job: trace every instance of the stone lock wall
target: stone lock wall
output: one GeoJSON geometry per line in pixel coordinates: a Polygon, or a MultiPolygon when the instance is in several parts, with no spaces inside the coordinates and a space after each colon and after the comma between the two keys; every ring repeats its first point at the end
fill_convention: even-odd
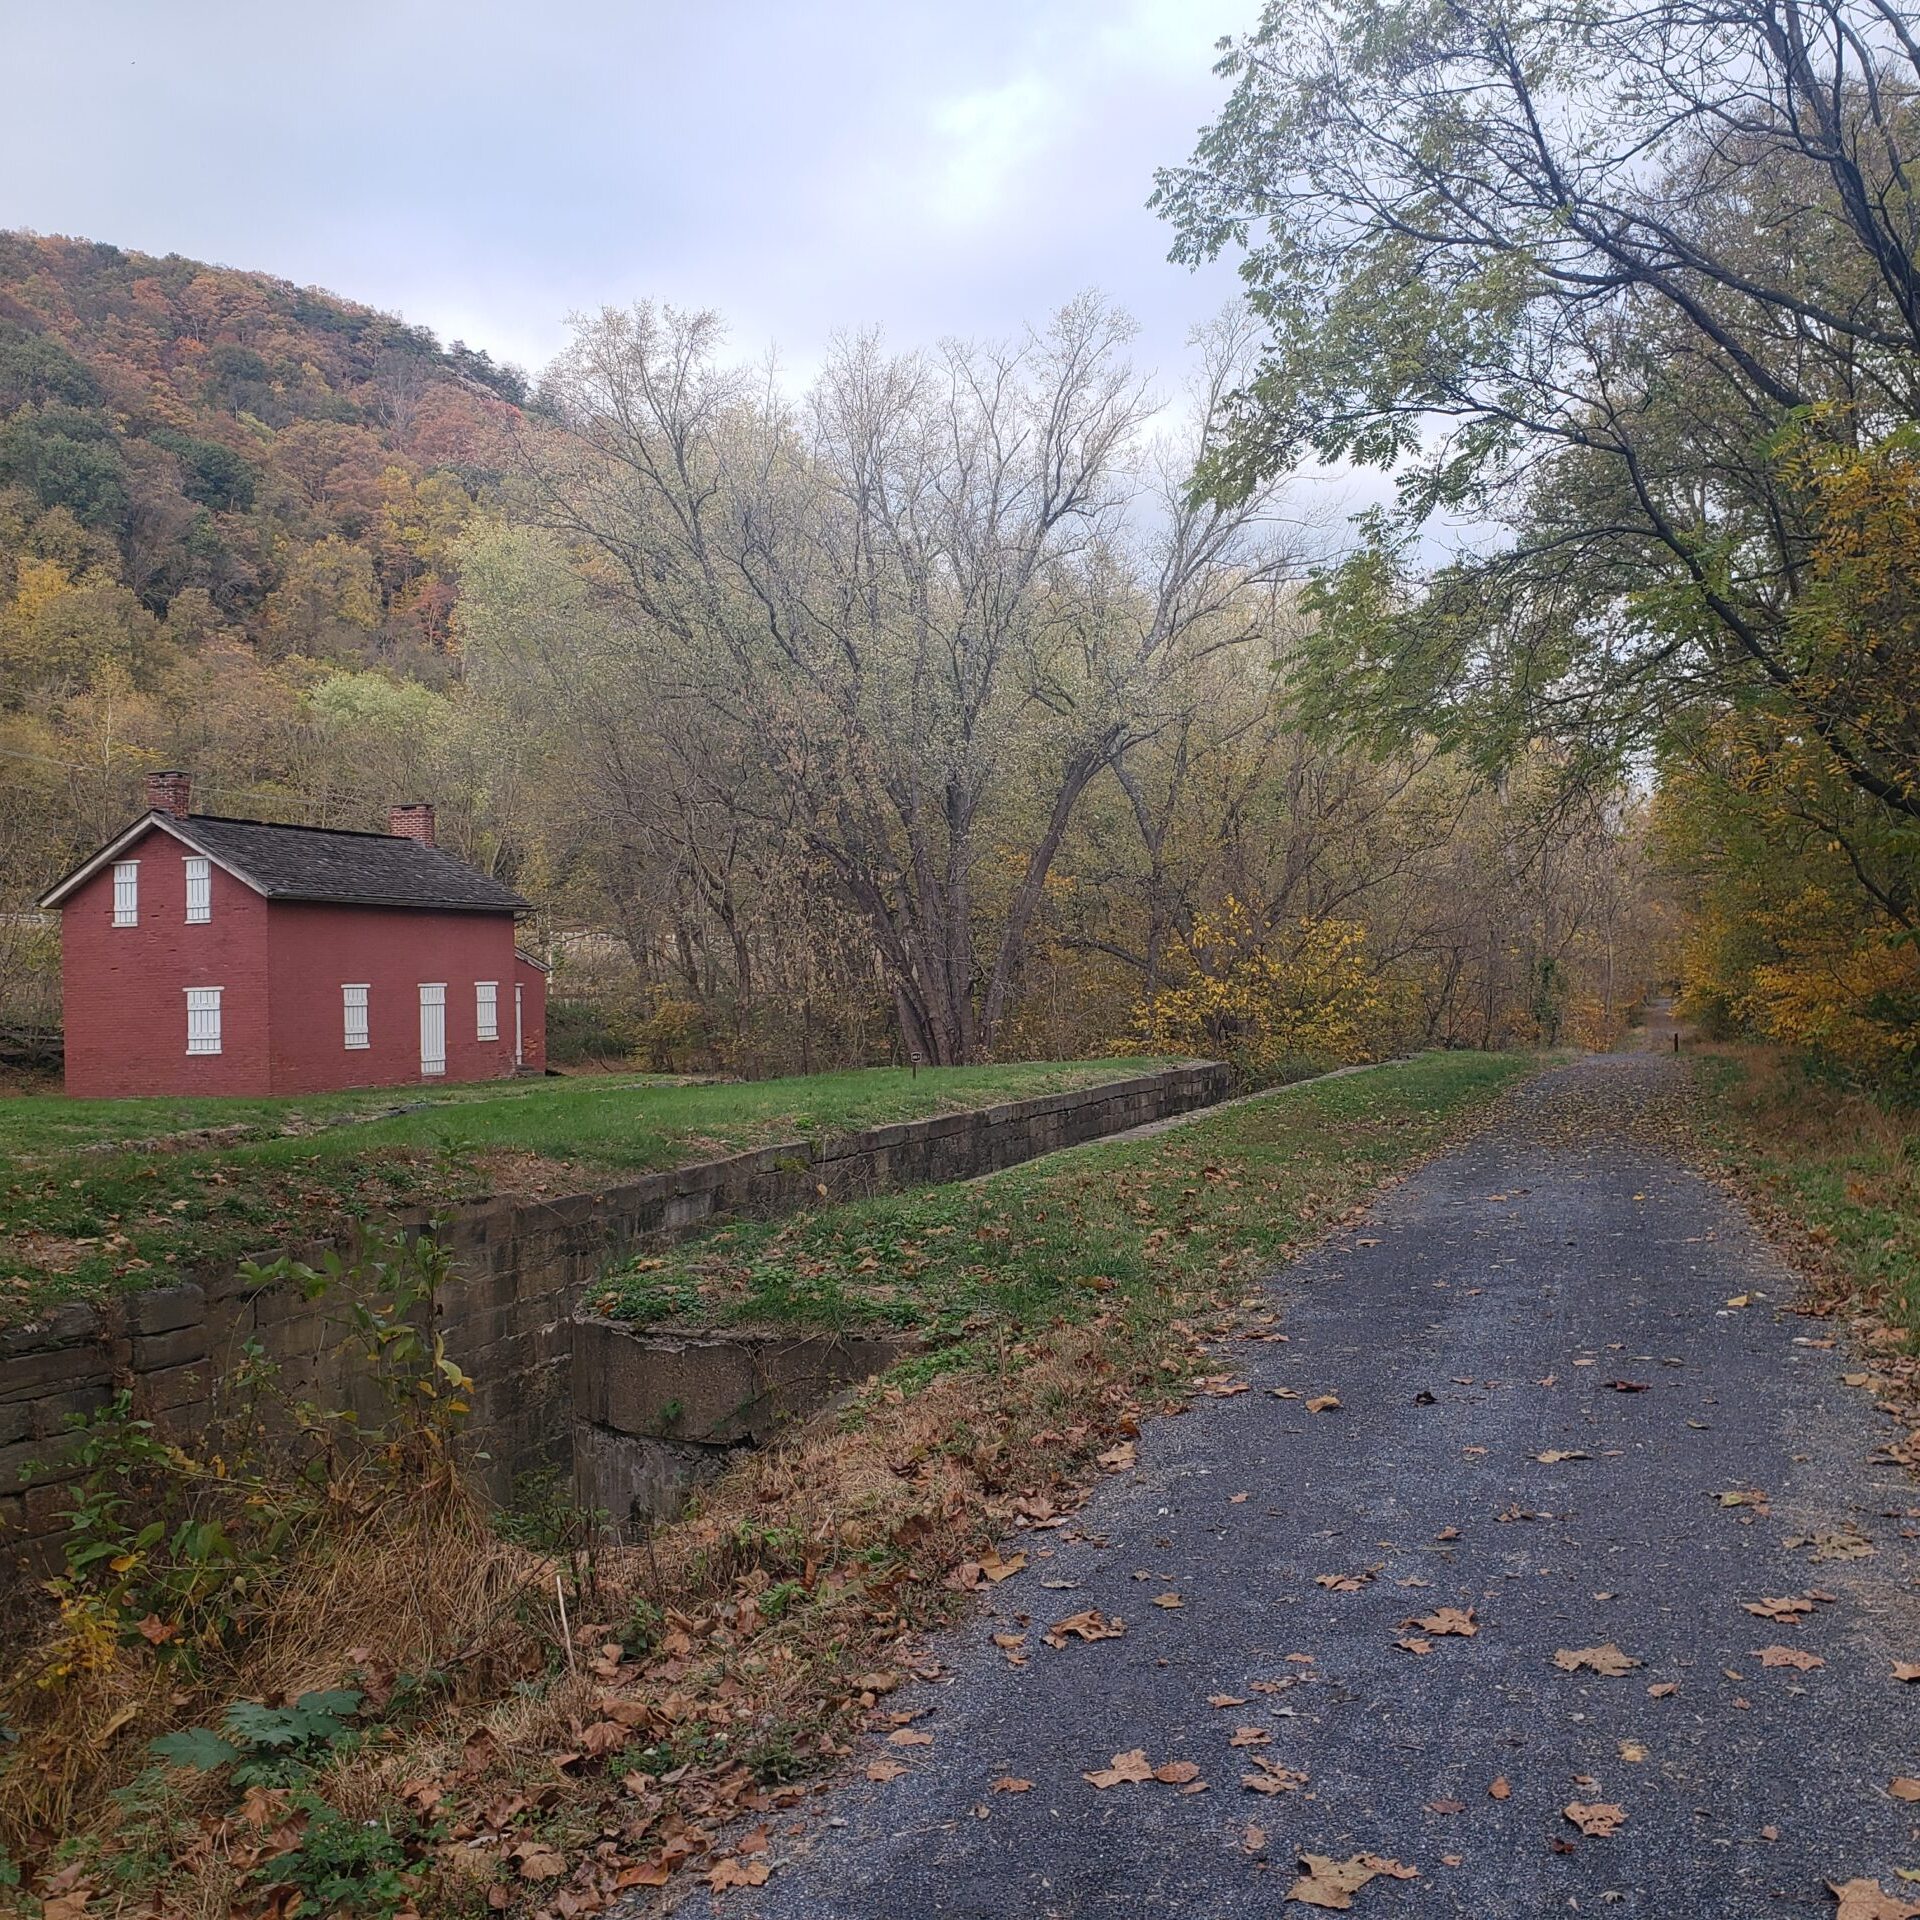
{"type": "MultiPolygon", "coordinates": [[[[1201,1062],[1083,1089],[881,1127],[815,1144],[793,1140],[567,1197],[482,1202],[456,1210],[441,1232],[455,1269],[438,1307],[448,1350],[477,1383],[469,1432],[493,1491],[504,1495],[518,1471],[572,1457],[575,1392],[596,1393],[590,1352],[613,1351],[586,1341],[576,1369],[574,1309],[608,1266],[735,1216],[765,1217],[905,1186],[967,1178],[1215,1103],[1229,1092],[1225,1066],[1201,1062]]],[[[252,1340],[279,1366],[288,1392],[326,1406],[378,1413],[331,1305],[282,1286],[252,1287],[230,1271],[92,1306],[68,1306],[0,1337],[0,1543],[44,1560],[73,1470],[62,1461],[64,1416],[92,1410],[129,1388],[137,1411],[167,1430],[191,1433],[212,1414],[220,1380],[252,1340]]],[[[405,1228],[425,1225],[425,1210],[396,1219],[405,1228]]],[[[605,1403],[595,1423],[612,1434],[605,1403]]],[[[323,1249],[293,1249],[311,1262],[323,1249]]]]}

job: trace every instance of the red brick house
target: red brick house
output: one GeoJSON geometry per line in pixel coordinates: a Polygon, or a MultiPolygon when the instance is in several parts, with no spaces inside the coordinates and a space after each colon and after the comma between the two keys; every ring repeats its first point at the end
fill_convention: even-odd
{"type": "Polygon", "coordinates": [[[435,845],[432,807],[394,807],[388,834],[316,829],[190,813],[189,777],[171,772],[147,776],[148,811],[45,893],[38,904],[61,911],[66,1090],[73,1095],[294,1094],[367,1086],[504,1077],[545,1068],[546,969],[515,949],[516,921],[530,910],[518,895],[435,845]]]}

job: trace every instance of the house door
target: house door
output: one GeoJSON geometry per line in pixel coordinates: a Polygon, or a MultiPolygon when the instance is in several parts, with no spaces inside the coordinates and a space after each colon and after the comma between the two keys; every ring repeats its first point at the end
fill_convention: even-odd
{"type": "Polygon", "coordinates": [[[514,1061],[517,1068],[524,1064],[523,1043],[523,984],[516,981],[514,989],[514,1061]]]}
{"type": "Polygon", "coordinates": [[[420,987],[420,1070],[423,1077],[440,1077],[446,1074],[445,983],[422,983],[420,987]]]}

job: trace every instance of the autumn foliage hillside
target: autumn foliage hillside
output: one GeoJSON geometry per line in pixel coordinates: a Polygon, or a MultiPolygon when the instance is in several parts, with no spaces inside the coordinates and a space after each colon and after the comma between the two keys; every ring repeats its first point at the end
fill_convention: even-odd
{"type": "MultiPolygon", "coordinates": [[[[266,276],[71,239],[0,232],[0,794],[0,908],[17,909],[65,860],[130,811],[141,763],[157,754],[193,765],[209,810],[286,810],[323,823],[364,824],[382,802],[398,743],[430,733],[432,691],[448,682],[455,543],[498,479],[525,390],[519,373],[369,308],[266,276]]],[[[30,954],[5,953],[17,978],[33,972],[30,954]]]]}

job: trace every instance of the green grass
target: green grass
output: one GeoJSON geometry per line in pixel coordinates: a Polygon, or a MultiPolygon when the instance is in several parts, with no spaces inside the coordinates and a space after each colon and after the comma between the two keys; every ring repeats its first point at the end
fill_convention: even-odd
{"type": "Polygon", "coordinates": [[[897,1120],[1057,1091],[1149,1070],[1162,1062],[1136,1059],[925,1070],[878,1069],[741,1084],[692,1085],[644,1076],[573,1078],[422,1089],[406,1087],[287,1099],[148,1099],[89,1101],[34,1095],[0,1098],[0,1324],[15,1323],[57,1301],[96,1298],[115,1289],[163,1284],[191,1272],[339,1231],[346,1223],[408,1205],[448,1203],[498,1190],[558,1193],[786,1138],[818,1138],[897,1120]]]}
{"type": "Polygon", "coordinates": [[[1092,1145],[1011,1170],[988,1181],[912,1191],[771,1222],[738,1223],[612,1273],[597,1301],[602,1310],[643,1324],[673,1321],[816,1329],[886,1326],[951,1341],[989,1329],[1017,1333],[1082,1305],[1117,1300],[1231,1270],[1258,1271],[1347,1209],[1387,1175],[1421,1156],[1531,1064],[1516,1056],[1436,1054],[1371,1072],[1303,1085],[1142,1141],[1092,1145]]]}
{"type": "Polygon", "coordinates": [[[1707,1141],[1777,1232],[1818,1270],[1833,1305],[1863,1305],[1920,1349],[1920,1107],[1896,1093],[1852,1086],[1801,1057],[1775,1049],[1729,1047],[1696,1056],[1695,1073],[1707,1141]]]}

